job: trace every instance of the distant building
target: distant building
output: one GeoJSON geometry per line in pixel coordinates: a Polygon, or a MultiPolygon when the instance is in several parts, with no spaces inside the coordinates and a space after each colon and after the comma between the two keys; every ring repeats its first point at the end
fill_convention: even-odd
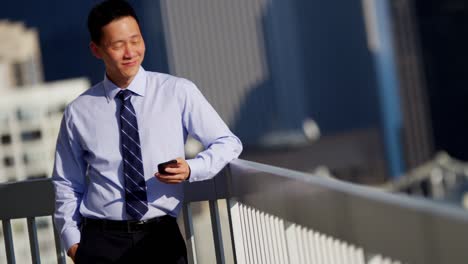
{"type": "MultiPolygon", "coordinates": [[[[37,30],[28,29],[21,23],[4,21],[0,21],[0,121],[0,183],[47,177],[51,175],[54,159],[55,145],[63,112],[67,104],[87,89],[90,85],[88,80],[84,78],[44,83],[37,30]]],[[[49,216],[36,219],[41,259],[43,263],[55,263],[56,259],[52,220],[49,216]]],[[[15,254],[17,263],[30,263],[31,259],[28,232],[26,221],[12,219],[13,231],[15,238],[15,254]]],[[[5,250],[0,250],[0,263],[6,261],[5,250]]],[[[3,232],[0,232],[0,248],[4,248],[3,232]]]]}
{"type": "Polygon", "coordinates": [[[13,87],[37,84],[43,82],[43,76],[39,41],[37,31],[34,29],[25,28],[24,24],[20,22],[12,22],[5,20],[0,20],[0,34],[1,38],[0,45],[0,91],[13,87]]]}
{"type": "Polygon", "coordinates": [[[0,182],[9,181],[15,181],[49,176],[53,167],[55,145],[63,111],[68,103],[89,87],[89,82],[85,79],[76,79],[72,80],[61,81],[14,89],[5,90],[0,98],[0,182]]]}

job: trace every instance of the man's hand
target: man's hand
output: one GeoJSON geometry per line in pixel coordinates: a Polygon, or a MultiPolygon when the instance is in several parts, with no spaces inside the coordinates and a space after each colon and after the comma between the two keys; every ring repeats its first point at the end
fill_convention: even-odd
{"type": "Polygon", "coordinates": [[[75,255],[79,245],[79,243],[75,243],[77,244],[72,245],[68,251],[67,250],[67,254],[73,261],[74,263],[75,261],[75,255]]]}
{"type": "Polygon", "coordinates": [[[175,164],[171,164],[165,169],[168,174],[155,173],[156,178],[160,180],[162,182],[169,184],[177,184],[182,182],[188,179],[190,174],[190,168],[188,164],[185,160],[181,158],[177,158],[177,163],[175,164]]]}

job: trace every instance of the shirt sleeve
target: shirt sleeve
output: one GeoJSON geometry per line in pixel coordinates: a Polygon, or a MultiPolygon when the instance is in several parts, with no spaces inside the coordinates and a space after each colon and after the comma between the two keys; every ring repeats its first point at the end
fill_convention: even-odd
{"type": "Polygon", "coordinates": [[[81,220],[81,216],[79,212],[79,208],[85,188],[86,163],[83,157],[83,150],[78,139],[78,134],[70,119],[69,107],[64,112],[57,141],[55,157],[55,162],[52,175],[52,179],[55,189],[55,208],[54,219],[57,228],[60,233],[63,244],[67,250],[74,244],[79,242],[81,236],[79,226],[81,220]]]}
{"type": "Polygon", "coordinates": [[[186,94],[183,111],[183,122],[189,134],[197,140],[201,142],[205,150],[197,154],[195,158],[187,160],[191,170],[189,181],[192,182],[211,179],[231,161],[239,156],[242,150],[242,144],[239,138],[233,134],[222,119],[197,88],[191,81],[184,79],[180,79],[177,85],[182,85],[186,94]]]}

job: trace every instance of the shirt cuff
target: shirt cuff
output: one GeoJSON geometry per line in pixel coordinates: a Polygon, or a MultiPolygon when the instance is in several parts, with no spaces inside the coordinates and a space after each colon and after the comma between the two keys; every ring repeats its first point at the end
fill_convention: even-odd
{"type": "Polygon", "coordinates": [[[187,180],[190,182],[194,182],[202,180],[201,178],[203,170],[204,164],[202,159],[188,159],[187,162],[190,168],[191,173],[190,174],[190,178],[187,180]]]}
{"type": "Polygon", "coordinates": [[[80,242],[81,234],[81,232],[76,228],[69,228],[65,230],[62,237],[63,237],[63,242],[67,253],[68,251],[72,245],[73,245],[80,242]]]}

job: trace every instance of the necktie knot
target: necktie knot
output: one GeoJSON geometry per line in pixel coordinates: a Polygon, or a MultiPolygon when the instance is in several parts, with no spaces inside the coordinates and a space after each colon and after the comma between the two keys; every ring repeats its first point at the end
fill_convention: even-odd
{"type": "Polygon", "coordinates": [[[129,90],[125,89],[120,91],[119,91],[117,95],[120,100],[125,101],[129,99],[132,95],[132,92],[129,90]]]}

